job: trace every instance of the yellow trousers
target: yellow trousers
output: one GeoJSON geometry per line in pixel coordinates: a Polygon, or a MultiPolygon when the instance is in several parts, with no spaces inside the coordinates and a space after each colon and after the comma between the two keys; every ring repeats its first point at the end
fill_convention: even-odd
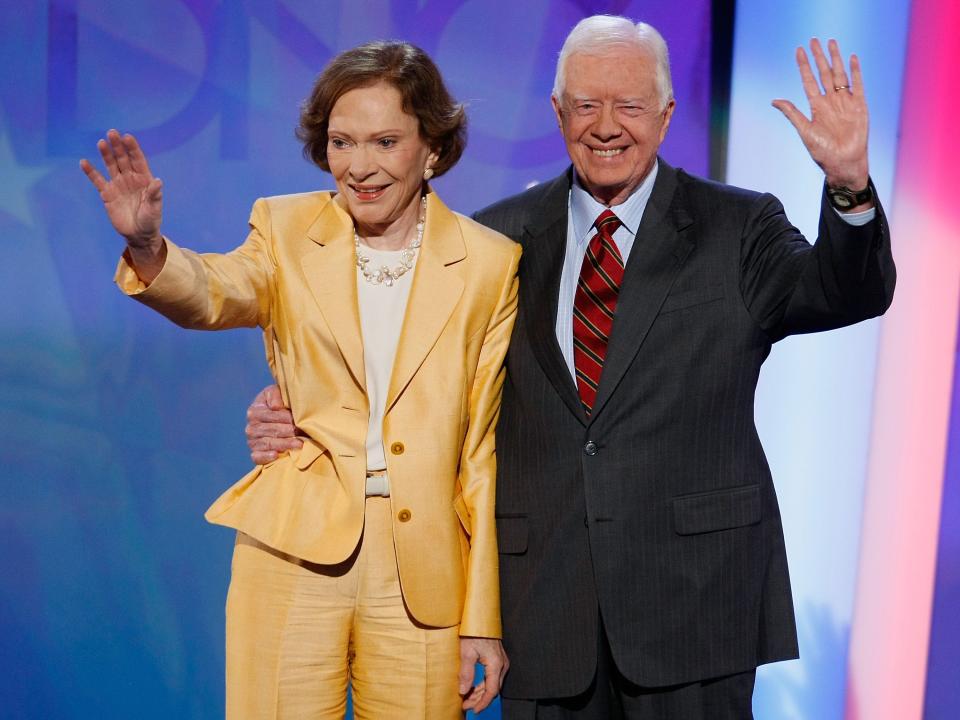
{"type": "Polygon", "coordinates": [[[352,686],[354,713],[357,720],[392,718],[463,718],[458,690],[459,644],[458,627],[431,628],[420,625],[407,614],[402,597],[393,542],[390,498],[368,497],[366,503],[363,539],[351,558],[337,565],[316,565],[278,552],[243,534],[238,534],[227,601],[227,685],[226,720],[315,720],[344,717],[348,682],[352,686]]]}

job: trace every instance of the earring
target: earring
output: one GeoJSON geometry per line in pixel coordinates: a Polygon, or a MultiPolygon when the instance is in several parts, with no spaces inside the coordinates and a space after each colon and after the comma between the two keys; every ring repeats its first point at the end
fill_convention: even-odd
{"type": "Polygon", "coordinates": [[[428,180],[433,176],[434,172],[432,168],[428,167],[423,171],[423,176],[424,180],[428,180]]]}

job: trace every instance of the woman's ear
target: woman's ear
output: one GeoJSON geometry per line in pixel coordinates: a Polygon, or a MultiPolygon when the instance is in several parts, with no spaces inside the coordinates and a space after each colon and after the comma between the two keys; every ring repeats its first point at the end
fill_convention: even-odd
{"type": "Polygon", "coordinates": [[[434,172],[433,168],[439,160],[439,151],[431,151],[427,158],[426,166],[423,174],[424,180],[429,180],[433,176],[434,172]]]}

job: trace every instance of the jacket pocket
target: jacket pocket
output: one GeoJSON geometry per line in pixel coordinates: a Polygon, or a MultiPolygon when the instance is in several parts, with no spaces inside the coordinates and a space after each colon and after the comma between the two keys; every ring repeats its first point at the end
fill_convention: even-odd
{"type": "Polygon", "coordinates": [[[464,530],[468,536],[472,535],[472,521],[467,507],[462,497],[462,495],[458,494],[453,501],[453,506],[455,511],[464,530]]]}
{"type": "Polygon", "coordinates": [[[498,550],[500,554],[513,554],[518,555],[526,552],[528,544],[528,522],[526,517],[515,517],[497,517],[495,521],[497,530],[498,550]]]}
{"type": "Polygon", "coordinates": [[[696,288],[671,294],[665,299],[660,312],[662,314],[671,312],[721,299],[724,295],[723,285],[715,285],[706,287],[696,288]]]}
{"type": "Polygon", "coordinates": [[[673,510],[675,529],[678,535],[689,535],[737,528],[758,523],[761,518],[760,485],[750,485],[676,497],[673,501],[673,510]]]}
{"type": "Polygon", "coordinates": [[[295,460],[295,466],[300,470],[305,470],[311,466],[316,459],[326,452],[326,449],[310,438],[301,436],[300,438],[303,442],[303,446],[299,450],[295,460]]]}

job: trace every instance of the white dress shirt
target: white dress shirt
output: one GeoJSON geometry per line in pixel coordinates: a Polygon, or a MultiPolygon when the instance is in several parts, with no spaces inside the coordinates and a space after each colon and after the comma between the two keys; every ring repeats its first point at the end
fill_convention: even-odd
{"type": "Polygon", "coordinates": [[[658,162],[654,166],[638,187],[623,203],[610,208],[594,199],[581,185],[574,171],[574,180],[568,199],[568,218],[566,248],[561,277],[555,331],[561,351],[572,377],[576,378],[573,345],[573,310],[575,293],[588,242],[596,234],[593,225],[597,218],[604,210],[612,209],[622,224],[615,232],[613,238],[625,265],[632,249],[643,214],[651,194],[658,170],[658,162]]]}
{"type": "MultiPolygon", "coordinates": [[[[389,385],[415,269],[409,270],[390,286],[367,282],[358,267],[357,272],[357,286],[365,371],[365,381],[370,410],[366,443],[367,471],[378,471],[386,469],[382,427],[389,385]]],[[[361,249],[364,255],[370,258],[369,269],[374,270],[383,266],[393,269],[400,264],[402,250],[392,251],[379,250],[363,245],[361,249]]]]}
{"type": "MultiPolygon", "coordinates": [[[[566,245],[559,292],[555,330],[560,349],[572,377],[576,380],[573,344],[573,307],[577,285],[588,242],[595,233],[592,225],[604,210],[611,209],[622,223],[613,236],[625,266],[633,246],[642,217],[652,192],[658,171],[658,161],[654,166],[635,191],[621,204],[609,207],[599,202],[582,187],[574,170],[574,180],[568,198],[568,219],[566,245]]],[[[853,225],[863,225],[873,220],[876,212],[875,207],[868,210],[854,213],[837,213],[843,220],[853,225]]]]}

